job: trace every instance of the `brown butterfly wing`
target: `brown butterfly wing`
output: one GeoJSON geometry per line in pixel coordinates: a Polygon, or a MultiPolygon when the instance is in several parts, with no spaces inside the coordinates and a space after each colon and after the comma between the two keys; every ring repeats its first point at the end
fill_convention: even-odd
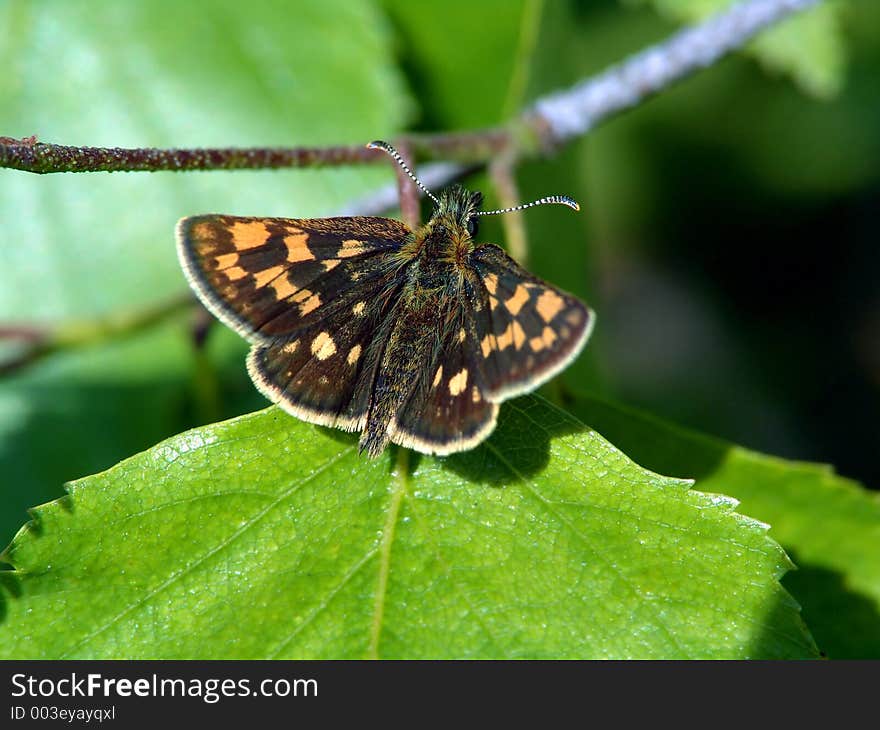
{"type": "Polygon", "coordinates": [[[489,244],[476,247],[471,257],[471,263],[483,283],[474,307],[474,323],[487,400],[499,402],[535,388],[560,371],[576,357],[588,339],[594,322],[594,313],[579,300],[543,281],[522,268],[498,246],[489,244]]]}
{"type": "Polygon", "coordinates": [[[332,313],[338,304],[353,292],[365,291],[388,271],[382,254],[397,250],[411,233],[406,225],[393,219],[370,217],[311,219],[256,218],[221,215],[201,215],[182,219],[177,226],[178,254],[188,279],[204,305],[220,319],[252,342],[265,344],[314,324],[332,313]]]}
{"type": "Polygon", "coordinates": [[[204,215],[182,219],[178,225],[178,253],[188,279],[206,308],[254,344],[247,361],[250,375],[261,392],[289,412],[310,422],[353,430],[361,429],[369,404],[370,391],[387,329],[382,323],[397,286],[393,263],[386,257],[404,244],[410,231],[403,223],[392,219],[367,217],[315,219],[248,218],[223,215],[204,215]]]}
{"type": "Polygon", "coordinates": [[[248,370],[256,386],[264,395],[290,413],[310,422],[352,431],[363,429],[369,409],[372,388],[388,329],[381,324],[384,314],[381,306],[361,307],[356,303],[348,308],[339,308],[316,324],[300,329],[294,337],[279,340],[269,345],[254,345],[248,358],[248,370]]]}

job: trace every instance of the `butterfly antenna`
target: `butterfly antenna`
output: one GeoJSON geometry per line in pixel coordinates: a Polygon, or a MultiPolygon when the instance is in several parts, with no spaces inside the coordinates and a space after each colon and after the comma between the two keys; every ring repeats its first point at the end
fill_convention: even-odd
{"type": "Polygon", "coordinates": [[[435,204],[439,205],[439,201],[437,197],[422,184],[409,168],[399,153],[389,144],[381,140],[377,140],[365,145],[369,149],[379,149],[391,156],[404,171],[416,184],[435,204]]]}
{"type": "Polygon", "coordinates": [[[529,203],[523,204],[513,207],[488,211],[480,211],[475,214],[479,216],[500,214],[523,210],[532,207],[548,204],[560,204],[565,205],[577,211],[580,210],[579,204],[570,197],[562,195],[555,195],[542,198],[529,203]]]}

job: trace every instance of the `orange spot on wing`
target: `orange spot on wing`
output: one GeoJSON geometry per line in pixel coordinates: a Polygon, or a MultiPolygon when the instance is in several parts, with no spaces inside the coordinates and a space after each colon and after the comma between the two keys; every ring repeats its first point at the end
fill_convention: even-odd
{"type": "Polygon", "coordinates": [[[318,294],[314,294],[301,304],[300,309],[300,313],[303,317],[321,306],[322,302],[320,297],[318,294]]]}
{"type": "Polygon", "coordinates": [[[287,276],[281,276],[270,285],[275,291],[277,299],[282,300],[287,298],[298,291],[298,288],[290,282],[287,276]]]}
{"type": "Polygon", "coordinates": [[[365,251],[362,241],[354,239],[344,240],[342,245],[336,254],[336,258],[344,258],[359,255],[365,251]]]}
{"type": "Polygon", "coordinates": [[[545,322],[549,322],[564,308],[565,304],[564,300],[555,292],[551,290],[547,290],[537,299],[536,308],[540,316],[545,322]]]}
{"type": "Polygon", "coordinates": [[[498,349],[499,345],[496,337],[490,333],[485,336],[481,342],[482,353],[484,358],[488,357],[492,351],[498,349]]]}
{"type": "Polygon", "coordinates": [[[551,327],[545,327],[542,332],[542,335],[537,337],[531,338],[529,342],[530,347],[533,351],[538,352],[546,348],[550,348],[557,339],[557,334],[551,327]]]}
{"type": "Polygon", "coordinates": [[[293,263],[304,261],[314,260],[314,256],[307,246],[308,235],[305,233],[292,228],[290,233],[284,237],[284,243],[288,250],[287,261],[293,263]]]}
{"type": "Polygon", "coordinates": [[[213,241],[216,237],[216,229],[215,224],[202,221],[194,225],[189,229],[190,237],[195,240],[204,241],[213,241]]]}
{"type": "Polygon", "coordinates": [[[449,380],[449,391],[452,396],[456,396],[465,390],[467,384],[468,374],[468,371],[465,367],[449,380]]]}
{"type": "Polygon", "coordinates": [[[235,248],[241,250],[253,248],[263,245],[269,237],[269,233],[265,225],[262,221],[237,221],[231,225],[229,230],[232,237],[232,243],[235,248]]]}
{"type": "Polygon", "coordinates": [[[311,345],[311,352],[320,360],[325,360],[333,355],[336,351],[336,347],[331,335],[327,332],[321,332],[316,336],[311,345]]]}
{"type": "Polygon", "coordinates": [[[239,254],[234,252],[233,253],[223,254],[215,257],[215,268],[219,270],[224,270],[234,266],[239,262],[239,254]]]}
{"type": "Polygon", "coordinates": [[[513,329],[513,338],[516,349],[520,349],[525,342],[527,338],[525,333],[519,322],[515,321],[511,325],[513,329]]]}
{"type": "Polygon", "coordinates": [[[566,317],[566,320],[573,326],[579,326],[583,322],[584,318],[583,313],[578,309],[574,309],[570,311],[566,317]]]}
{"type": "Polygon", "coordinates": [[[236,281],[246,277],[248,272],[239,266],[235,266],[230,268],[226,269],[222,272],[225,277],[230,281],[236,281]]]}
{"type": "Polygon", "coordinates": [[[284,269],[280,266],[276,266],[256,273],[254,276],[255,283],[258,288],[265,286],[277,279],[284,273],[284,269]]]}
{"type": "Polygon", "coordinates": [[[529,300],[530,296],[527,289],[520,283],[516,288],[514,293],[511,297],[505,301],[505,305],[512,315],[516,316],[519,312],[525,303],[529,300]]]}
{"type": "Polygon", "coordinates": [[[512,322],[497,338],[497,345],[499,350],[503,350],[512,344],[513,340],[512,322]]]}
{"type": "Polygon", "coordinates": [[[498,348],[502,350],[513,344],[519,350],[526,340],[526,336],[524,330],[517,321],[512,321],[502,334],[498,336],[497,341],[498,348]]]}

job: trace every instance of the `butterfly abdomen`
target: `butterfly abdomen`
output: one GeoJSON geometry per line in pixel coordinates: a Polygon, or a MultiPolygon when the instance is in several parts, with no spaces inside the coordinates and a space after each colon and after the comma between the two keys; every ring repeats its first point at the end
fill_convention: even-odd
{"type": "Polygon", "coordinates": [[[422,395],[426,388],[427,373],[426,364],[435,360],[435,341],[433,334],[437,327],[438,298],[417,295],[417,287],[405,287],[397,308],[395,325],[389,336],[374,383],[372,396],[366,425],[359,444],[360,450],[372,457],[378,456],[391,440],[395,425],[401,412],[412,402],[415,408],[424,399],[422,395]]]}

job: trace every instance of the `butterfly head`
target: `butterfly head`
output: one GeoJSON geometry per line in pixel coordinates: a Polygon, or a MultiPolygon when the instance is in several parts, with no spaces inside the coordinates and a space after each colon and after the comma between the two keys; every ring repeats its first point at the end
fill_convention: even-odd
{"type": "Polygon", "coordinates": [[[468,237],[473,238],[478,233],[479,211],[483,199],[482,192],[472,192],[458,185],[442,190],[432,219],[443,223],[446,228],[467,231],[468,237]]]}

